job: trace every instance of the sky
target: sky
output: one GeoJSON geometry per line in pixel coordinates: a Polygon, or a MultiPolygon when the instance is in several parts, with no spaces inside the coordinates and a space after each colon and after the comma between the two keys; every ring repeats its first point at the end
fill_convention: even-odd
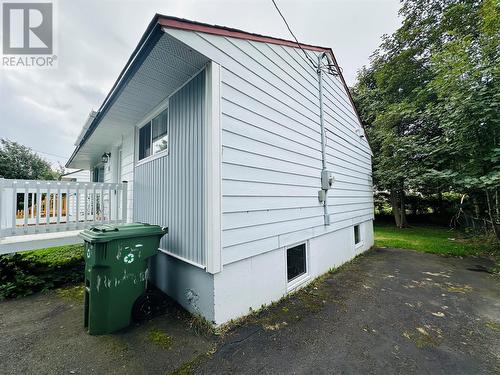
{"type": "MultiPolygon", "coordinates": [[[[270,0],[176,0],[162,1],[150,0],[55,0],[57,68],[48,69],[25,69],[8,70],[0,68],[0,138],[6,138],[30,147],[55,166],[58,162],[64,165],[74,149],[74,143],[91,109],[98,109],[132,52],[154,14],[159,13],[214,24],[232,27],[255,33],[288,39],[293,39],[270,0]]],[[[379,45],[383,34],[392,34],[401,24],[398,16],[399,0],[276,0],[299,42],[332,48],[341,67],[348,86],[356,82],[356,72],[369,62],[369,57],[379,45]]]]}

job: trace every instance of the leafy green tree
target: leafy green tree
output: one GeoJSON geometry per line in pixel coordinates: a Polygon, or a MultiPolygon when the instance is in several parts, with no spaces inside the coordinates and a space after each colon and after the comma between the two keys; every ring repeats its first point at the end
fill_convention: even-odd
{"type": "Polygon", "coordinates": [[[53,171],[50,164],[27,147],[6,139],[0,139],[0,177],[15,179],[28,179],[35,180],[39,179],[50,180],[56,179],[59,177],[57,172],[53,171]]]}
{"type": "Polygon", "coordinates": [[[391,36],[385,36],[380,47],[372,56],[370,65],[359,73],[354,93],[374,151],[374,181],[378,189],[390,191],[392,210],[398,227],[406,226],[404,197],[407,191],[441,195],[443,191],[457,191],[471,195],[477,202],[481,201],[492,223],[499,222],[498,188],[500,184],[499,115],[499,32],[500,28],[499,5],[496,0],[403,0],[400,14],[403,18],[402,26],[391,36]]]}
{"type": "MultiPolygon", "coordinates": [[[[486,213],[492,223],[499,222],[498,209],[498,188],[500,184],[500,124],[499,103],[500,54],[499,50],[500,24],[499,3],[494,0],[485,0],[480,2],[454,4],[446,10],[446,17],[452,20],[464,20],[471,19],[466,30],[460,22],[451,22],[446,33],[446,41],[431,57],[431,66],[433,78],[429,85],[437,94],[437,100],[432,109],[432,114],[439,122],[444,135],[440,144],[440,153],[450,155],[450,162],[440,170],[431,171],[441,178],[450,180],[454,187],[463,191],[481,192],[484,196],[486,213]]],[[[496,225],[492,226],[500,239],[496,225]]]]}

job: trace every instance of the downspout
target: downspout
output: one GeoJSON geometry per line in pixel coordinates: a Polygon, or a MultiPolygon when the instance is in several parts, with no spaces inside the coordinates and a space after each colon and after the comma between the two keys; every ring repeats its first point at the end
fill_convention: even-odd
{"type": "Polygon", "coordinates": [[[324,225],[326,226],[330,224],[329,216],[328,211],[328,193],[329,185],[331,185],[331,178],[330,174],[327,169],[326,150],[326,138],[324,122],[323,103],[323,81],[322,60],[326,55],[325,51],[318,56],[318,64],[317,68],[319,91],[320,122],[321,138],[322,169],[321,174],[321,184],[322,190],[319,191],[319,200],[322,201],[323,205],[324,225]]]}

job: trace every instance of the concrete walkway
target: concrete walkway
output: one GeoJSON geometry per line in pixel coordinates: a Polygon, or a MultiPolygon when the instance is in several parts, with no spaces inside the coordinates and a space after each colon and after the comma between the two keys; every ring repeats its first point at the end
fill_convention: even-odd
{"type": "Polygon", "coordinates": [[[138,327],[133,327],[114,335],[93,337],[86,334],[81,325],[82,306],[79,294],[65,291],[0,303],[0,374],[167,374],[177,369],[178,373],[221,374],[361,374],[500,374],[500,278],[487,273],[473,271],[477,265],[488,265],[486,260],[472,258],[462,259],[441,257],[407,250],[377,249],[370,252],[326,277],[319,283],[299,292],[264,312],[248,318],[244,324],[228,332],[221,338],[201,336],[189,323],[189,318],[178,308],[170,308],[166,314],[138,327]]]}

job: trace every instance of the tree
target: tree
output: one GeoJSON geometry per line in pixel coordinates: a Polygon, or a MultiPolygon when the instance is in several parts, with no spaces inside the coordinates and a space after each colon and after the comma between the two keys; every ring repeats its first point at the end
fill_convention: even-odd
{"type": "Polygon", "coordinates": [[[433,171],[438,177],[451,180],[454,187],[469,192],[482,192],[485,203],[485,213],[491,222],[496,235],[500,239],[500,234],[495,223],[500,221],[498,195],[498,188],[500,184],[500,131],[499,96],[500,60],[499,45],[500,15],[498,3],[494,0],[486,0],[479,2],[456,4],[446,10],[448,18],[456,20],[470,19],[468,30],[464,31],[463,25],[458,22],[451,24],[446,33],[447,41],[431,57],[431,68],[434,74],[433,79],[429,84],[437,94],[437,100],[431,114],[440,122],[444,135],[444,140],[441,144],[441,152],[452,156],[452,161],[441,170],[433,171]]]}
{"type": "Polygon", "coordinates": [[[374,183],[379,190],[386,190],[390,192],[390,200],[397,227],[407,227],[405,208],[405,196],[407,191],[414,190],[424,185],[429,186],[431,182],[426,174],[422,173],[432,153],[432,140],[439,134],[439,129],[432,125],[425,115],[426,104],[434,94],[423,90],[420,82],[428,80],[428,70],[414,58],[415,53],[413,49],[404,52],[397,52],[392,40],[387,37],[383,44],[384,50],[395,51],[382,54],[380,49],[373,57],[371,66],[361,71],[358,76],[358,82],[354,90],[354,96],[360,110],[372,147],[375,151],[374,160],[374,183]]]}
{"type": "Polygon", "coordinates": [[[499,4],[494,0],[403,0],[400,14],[403,18],[402,26],[391,36],[385,36],[380,47],[372,56],[370,65],[359,73],[357,83],[353,91],[375,153],[374,160],[374,182],[379,189],[391,191],[391,201],[397,227],[406,226],[404,197],[406,192],[417,191],[440,196],[442,191],[458,191],[476,196],[482,191],[484,206],[492,223],[499,222],[498,189],[500,185],[499,112],[499,33],[500,27],[499,4]]]}
{"type": "Polygon", "coordinates": [[[28,179],[35,180],[40,179],[51,180],[56,179],[59,177],[57,172],[53,171],[50,164],[27,147],[6,139],[0,139],[0,177],[15,179],[28,179]]]}

